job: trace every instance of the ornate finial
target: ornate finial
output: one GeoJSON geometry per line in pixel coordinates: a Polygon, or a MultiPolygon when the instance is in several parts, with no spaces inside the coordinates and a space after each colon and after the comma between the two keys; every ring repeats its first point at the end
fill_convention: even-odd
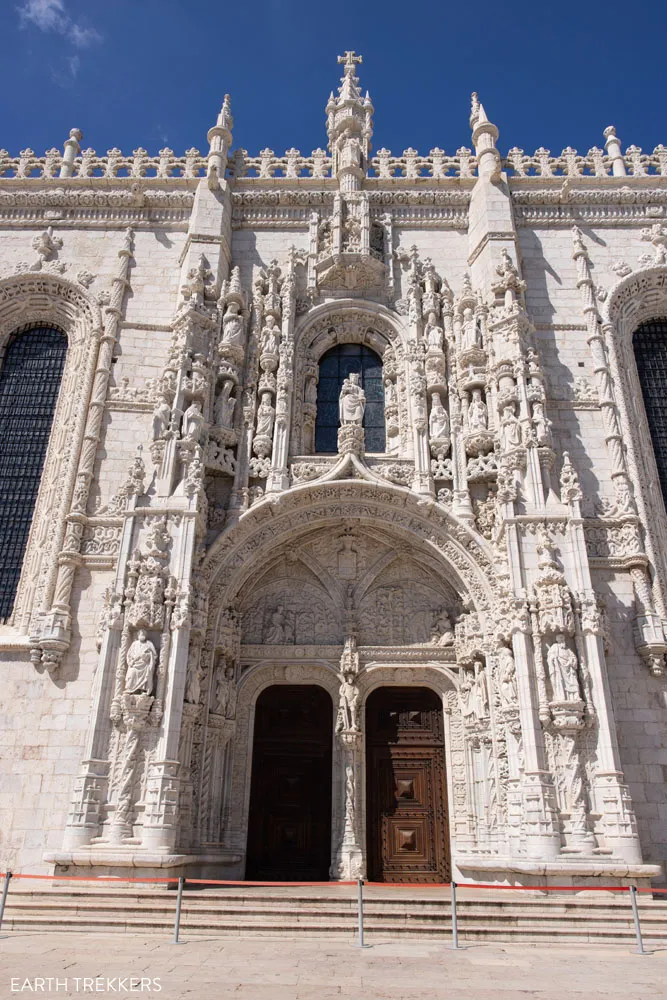
{"type": "Polygon", "coordinates": [[[355,76],[355,66],[363,62],[363,56],[357,56],[354,50],[346,50],[344,56],[338,56],[337,60],[339,64],[344,64],[344,72],[346,76],[355,76]]]}
{"type": "Polygon", "coordinates": [[[229,94],[225,94],[224,97],[222,106],[217,121],[218,126],[231,130],[233,126],[233,118],[231,112],[231,102],[229,94]]]}
{"type": "Polygon", "coordinates": [[[578,226],[574,225],[572,228],[572,234],[574,250],[574,257],[581,255],[587,256],[587,251],[583,241],[583,236],[578,226]]]}
{"type": "Polygon", "coordinates": [[[470,128],[474,128],[479,119],[480,110],[481,106],[479,101],[477,92],[473,92],[471,98],[470,128]]]}

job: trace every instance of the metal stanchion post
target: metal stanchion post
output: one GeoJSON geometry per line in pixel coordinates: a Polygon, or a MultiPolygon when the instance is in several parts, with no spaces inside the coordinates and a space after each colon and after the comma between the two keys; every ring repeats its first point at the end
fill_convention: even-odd
{"type": "Polygon", "coordinates": [[[644,949],[637,903],[637,891],[636,886],[632,885],[629,887],[637,944],[637,952],[640,954],[646,954],[644,949]]]}
{"type": "Polygon", "coordinates": [[[364,936],[363,913],[363,879],[361,878],[357,879],[358,892],[358,945],[360,948],[364,948],[364,936]]]}
{"type": "Polygon", "coordinates": [[[9,885],[12,875],[11,871],[6,871],[1,901],[0,902],[0,928],[1,928],[4,915],[5,906],[8,893],[9,885]]]}
{"type": "Polygon", "coordinates": [[[181,876],[178,881],[178,885],[176,909],[174,928],[174,933],[173,944],[179,944],[179,935],[181,914],[182,898],[182,894],[186,879],[181,876]]]}
{"type": "Polygon", "coordinates": [[[456,898],[456,883],[452,879],[451,884],[451,911],[452,933],[452,949],[459,949],[458,936],[457,911],[456,898]]]}

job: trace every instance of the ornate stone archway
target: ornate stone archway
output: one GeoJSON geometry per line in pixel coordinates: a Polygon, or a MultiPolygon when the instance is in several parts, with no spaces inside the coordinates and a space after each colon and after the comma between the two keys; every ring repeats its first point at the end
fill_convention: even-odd
{"type": "MultiPolygon", "coordinates": [[[[446,733],[454,748],[448,796],[451,815],[457,802],[461,851],[467,846],[463,830],[469,794],[459,701],[456,694],[458,675],[452,622],[474,608],[489,630],[499,605],[487,545],[436,501],[421,501],[409,490],[359,481],[341,481],[295,488],[276,501],[257,504],[214,545],[202,568],[209,587],[208,639],[212,657],[238,658],[236,721],[215,772],[229,775],[224,801],[209,802],[214,789],[201,787],[200,809],[228,819],[215,828],[220,848],[228,859],[244,857],[249,803],[254,705],[261,691],[273,684],[320,684],[338,705],[341,667],[352,634],[357,651],[357,678],[361,710],[370,691],[381,685],[428,686],[439,693],[447,713],[446,733]],[[236,652],[229,635],[232,617],[238,630],[236,652]]],[[[343,732],[335,741],[333,770],[332,877],[345,878],[365,872],[364,748],[362,739],[343,732]]],[[[243,860],[233,872],[243,876],[243,860]]]]}

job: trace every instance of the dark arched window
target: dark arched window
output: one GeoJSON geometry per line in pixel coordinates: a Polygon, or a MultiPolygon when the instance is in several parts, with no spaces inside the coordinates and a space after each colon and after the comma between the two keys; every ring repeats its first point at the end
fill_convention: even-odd
{"type": "Polygon", "coordinates": [[[641,325],[634,334],[633,345],[644,403],[653,445],[663,497],[667,505],[667,319],[656,319],[641,325]]]}
{"type": "Polygon", "coordinates": [[[33,325],[13,335],[6,349],[0,367],[0,620],[7,619],[12,610],[38,491],[67,349],[67,339],[61,330],[45,325],[33,325]]]}
{"type": "Polygon", "coordinates": [[[337,452],[337,432],[339,425],[339,393],[344,380],[351,372],[359,373],[361,385],[366,395],[366,406],[363,424],[365,431],[365,447],[367,452],[385,452],[384,390],[382,374],[382,360],[374,351],[364,345],[351,343],[336,346],[323,355],[319,364],[319,376],[317,396],[317,412],[315,438],[315,452],[337,452]]]}

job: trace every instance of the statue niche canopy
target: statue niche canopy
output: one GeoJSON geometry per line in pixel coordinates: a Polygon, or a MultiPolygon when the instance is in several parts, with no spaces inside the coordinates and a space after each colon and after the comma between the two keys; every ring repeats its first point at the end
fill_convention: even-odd
{"type": "MultiPolygon", "coordinates": [[[[345,381],[351,376],[357,375],[359,384],[365,395],[362,424],[365,432],[365,450],[374,453],[384,453],[386,444],[382,361],[377,353],[365,345],[350,343],[337,345],[325,353],[320,360],[317,399],[317,412],[315,432],[315,451],[319,453],[335,453],[337,449],[337,432],[340,424],[341,396],[345,381]]],[[[350,409],[351,399],[342,404],[350,409]]]]}

